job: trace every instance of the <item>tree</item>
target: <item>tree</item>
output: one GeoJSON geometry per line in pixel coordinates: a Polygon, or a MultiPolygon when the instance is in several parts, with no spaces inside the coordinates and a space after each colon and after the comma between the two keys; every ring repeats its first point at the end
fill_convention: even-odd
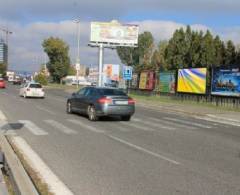
{"type": "Polygon", "coordinates": [[[219,66],[224,64],[225,52],[225,46],[223,41],[221,41],[219,36],[216,36],[214,40],[215,53],[214,60],[214,64],[215,66],[219,66]]]}
{"type": "Polygon", "coordinates": [[[40,72],[37,76],[36,75],[34,79],[37,83],[38,82],[42,85],[47,85],[48,83],[48,79],[46,75],[44,73],[40,72]]]}
{"type": "Polygon", "coordinates": [[[63,39],[51,37],[49,38],[44,40],[42,44],[43,47],[49,58],[49,62],[48,62],[47,66],[52,77],[54,82],[56,82],[60,83],[61,79],[67,75],[70,67],[70,60],[68,54],[69,50],[69,46],[62,40],[63,39]]]}
{"type": "Polygon", "coordinates": [[[2,63],[0,63],[0,74],[5,75],[6,71],[6,64],[2,63]]]}
{"type": "Polygon", "coordinates": [[[232,65],[236,63],[236,50],[234,45],[232,41],[230,39],[228,42],[227,40],[225,55],[225,65],[232,65]]]}
{"type": "Polygon", "coordinates": [[[166,41],[160,41],[158,47],[154,52],[151,60],[152,66],[153,66],[155,70],[167,70],[170,68],[167,65],[166,61],[165,60],[165,52],[168,45],[168,42],[166,41]]]}
{"type": "Polygon", "coordinates": [[[136,66],[134,65],[139,64],[139,59],[138,50],[137,48],[127,47],[117,47],[117,53],[122,63],[129,66],[136,66]]]}
{"type": "Polygon", "coordinates": [[[77,72],[75,68],[76,67],[70,66],[68,70],[68,75],[72,76],[77,74],[75,73],[77,72]]]}

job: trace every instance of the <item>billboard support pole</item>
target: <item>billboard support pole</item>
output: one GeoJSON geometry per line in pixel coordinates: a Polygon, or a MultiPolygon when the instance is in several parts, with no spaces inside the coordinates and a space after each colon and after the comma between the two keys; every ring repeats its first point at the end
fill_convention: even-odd
{"type": "Polygon", "coordinates": [[[103,64],[103,57],[104,49],[103,44],[99,44],[99,76],[98,80],[99,78],[98,82],[98,86],[101,87],[102,87],[102,78],[103,64]]]}

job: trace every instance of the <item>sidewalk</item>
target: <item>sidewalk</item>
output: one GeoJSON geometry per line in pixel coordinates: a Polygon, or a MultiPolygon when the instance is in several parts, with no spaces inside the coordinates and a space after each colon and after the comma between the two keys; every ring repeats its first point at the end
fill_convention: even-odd
{"type": "Polygon", "coordinates": [[[240,125],[240,112],[238,111],[229,111],[223,108],[219,107],[207,107],[207,105],[197,105],[190,104],[188,105],[186,101],[184,104],[177,103],[153,102],[151,101],[137,100],[137,105],[138,105],[152,109],[163,110],[179,113],[184,113],[182,114],[190,115],[196,117],[201,117],[205,119],[209,118],[210,119],[214,120],[214,119],[222,121],[223,120],[236,123],[239,123],[239,127],[240,125]]]}

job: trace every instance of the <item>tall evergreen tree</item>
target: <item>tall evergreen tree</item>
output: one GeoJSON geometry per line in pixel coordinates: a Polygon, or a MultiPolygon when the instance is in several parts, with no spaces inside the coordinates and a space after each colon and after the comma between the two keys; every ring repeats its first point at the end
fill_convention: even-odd
{"type": "Polygon", "coordinates": [[[235,47],[232,41],[230,39],[229,42],[228,40],[226,44],[225,59],[225,65],[232,65],[236,63],[236,52],[235,47]]]}
{"type": "Polygon", "coordinates": [[[214,40],[215,53],[214,60],[214,65],[216,66],[220,66],[224,64],[225,52],[225,46],[223,40],[222,42],[219,36],[216,36],[214,40]]]}

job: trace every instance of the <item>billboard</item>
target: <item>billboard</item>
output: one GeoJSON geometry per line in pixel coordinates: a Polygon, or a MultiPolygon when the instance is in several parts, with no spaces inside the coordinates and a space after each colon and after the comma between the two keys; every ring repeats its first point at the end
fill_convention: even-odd
{"type": "Polygon", "coordinates": [[[192,93],[199,94],[205,94],[206,92],[206,79],[207,69],[205,68],[191,68],[189,69],[179,69],[178,72],[178,82],[177,91],[180,92],[192,93]]]}
{"type": "Polygon", "coordinates": [[[152,90],[154,89],[155,79],[154,72],[152,71],[148,71],[150,72],[142,72],[140,75],[139,89],[143,89],[152,90]]]}
{"type": "Polygon", "coordinates": [[[232,96],[236,96],[240,97],[240,68],[220,68],[222,67],[213,69],[212,78],[212,89],[211,94],[213,95],[232,96]]]}
{"type": "Polygon", "coordinates": [[[164,72],[160,72],[159,79],[159,91],[165,93],[175,93],[176,85],[176,72],[174,71],[166,71],[164,72]]]}
{"type": "Polygon", "coordinates": [[[106,86],[117,87],[119,82],[119,75],[120,69],[119,65],[115,64],[104,64],[103,69],[103,85],[106,86]]]}
{"type": "Polygon", "coordinates": [[[91,35],[90,42],[110,43],[114,44],[123,45],[127,44],[128,45],[134,45],[138,44],[138,35],[139,29],[138,25],[126,24],[120,24],[116,22],[91,22],[91,35]]]}

